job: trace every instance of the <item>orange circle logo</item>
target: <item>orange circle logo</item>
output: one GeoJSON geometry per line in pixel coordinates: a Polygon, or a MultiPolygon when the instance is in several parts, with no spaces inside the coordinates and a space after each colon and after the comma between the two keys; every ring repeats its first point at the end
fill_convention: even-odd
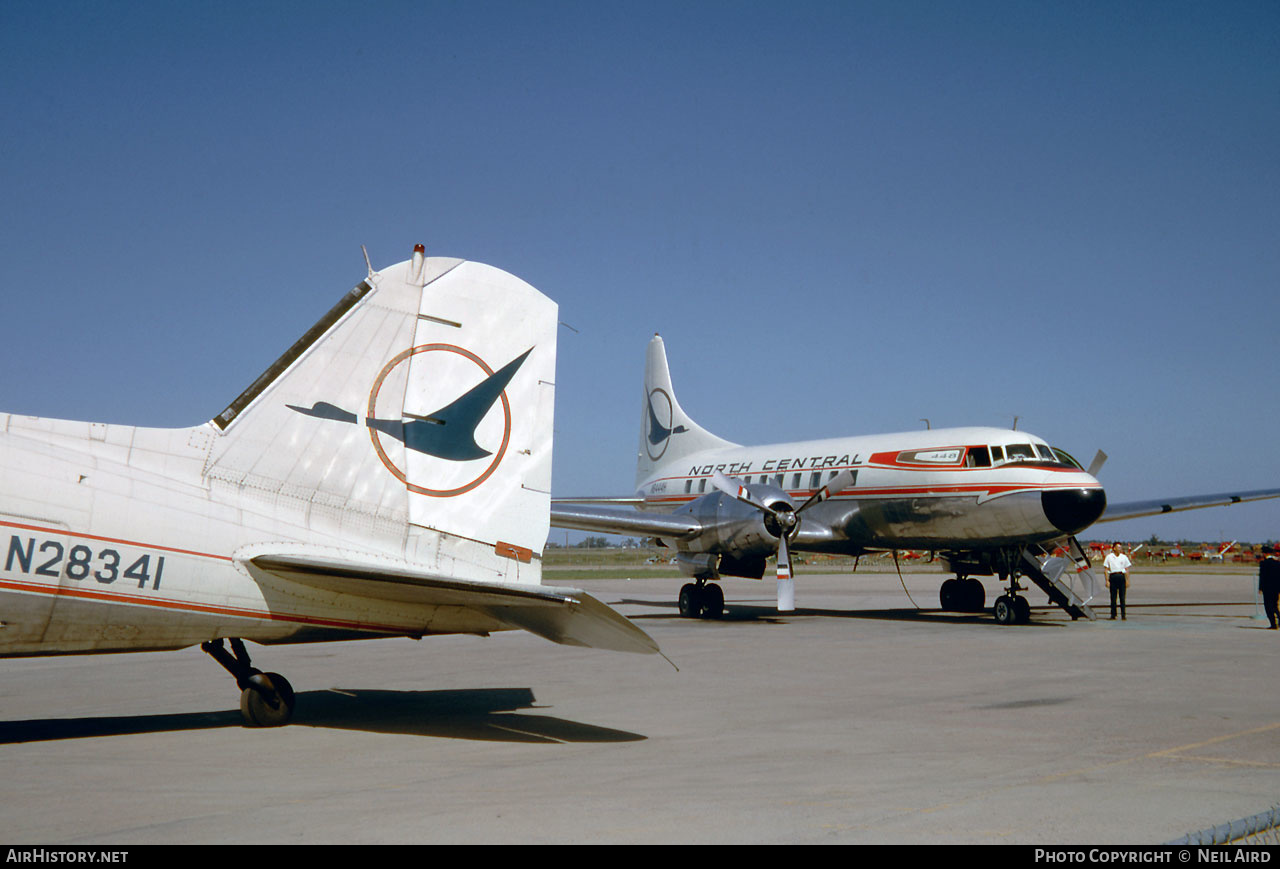
{"type": "Polygon", "coordinates": [[[496,375],[493,369],[476,354],[455,345],[439,343],[416,346],[395,356],[383,367],[370,390],[366,417],[371,441],[382,464],[412,492],[433,497],[453,497],[471,491],[488,479],[502,462],[511,437],[512,419],[510,404],[504,388],[498,393],[502,409],[499,435],[499,416],[492,406],[480,408],[474,419],[445,419],[451,411],[496,375]],[[441,406],[423,417],[408,412],[412,384],[428,394],[441,406]],[[436,384],[465,383],[480,376],[479,385],[459,396],[435,388],[436,384]],[[404,467],[399,466],[388,454],[383,438],[404,443],[404,467]],[[385,387],[389,393],[386,400],[393,412],[384,417],[378,414],[379,398],[385,387]],[[491,452],[478,444],[477,438],[489,444],[500,439],[500,445],[491,452]],[[477,474],[473,462],[493,456],[477,474]],[[403,365],[417,356],[410,379],[410,366],[403,365]]]}

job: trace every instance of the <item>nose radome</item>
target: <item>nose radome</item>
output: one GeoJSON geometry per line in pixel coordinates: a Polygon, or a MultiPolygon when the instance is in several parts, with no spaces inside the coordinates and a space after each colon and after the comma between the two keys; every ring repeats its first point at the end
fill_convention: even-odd
{"type": "Polygon", "coordinates": [[[1092,525],[1103,513],[1106,507],[1106,497],[1103,488],[1092,488],[1045,490],[1042,494],[1042,506],[1047,519],[1057,528],[1067,534],[1076,534],[1092,525]]]}

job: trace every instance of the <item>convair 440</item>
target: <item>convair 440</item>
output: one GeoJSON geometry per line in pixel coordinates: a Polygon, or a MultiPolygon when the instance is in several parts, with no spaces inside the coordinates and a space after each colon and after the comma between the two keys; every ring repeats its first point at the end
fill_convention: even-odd
{"type": "Polygon", "coordinates": [[[656,335],[648,346],[635,496],[554,500],[551,524],[562,528],[651,536],[676,551],[676,564],[695,581],[682,587],[678,602],[683,616],[717,617],[723,612],[723,591],[711,581],[727,576],[762,579],[769,556],[777,559],[777,606],[781,612],[795,609],[790,553],[795,550],[860,555],[868,552],[923,548],[937,553],[957,575],[941,584],[943,609],[981,612],[987,596],[979,576],[998,576],[1010,586],[992,607],[997,621],[1005,624],[1027,620],[1030,610],[1020,578],[1032,580],[1073,617],[1094,617],[1087,604],[1096,586],[1089,562],[1074,536],[1097,522],[1280,496],[1278,489],[1110,505],[1096,476],[1106,457],[1100,451],[1087,470],[1067,453],[1026,432],[993,428],[957,428],[746,447],[721,439],[694,423],[675,400],[662,339],[656,335]]]}
{"type": "Polygon", "coordinates": [[[174,649],[199,644],[237,679],[247,724],[284,724],[294,709],[294,692],[282,676],[253,668],[243,640],[265,644],[524,629],[559,643],[643,652],[657,651],[651,639],[616,612],[580,591],[539,584],[548,524],[557,310],[553,302],[514,276],[483,264],[427,256],[419,245],[411,260],[368,275],[223,412],[193,429],[151,429],[0,414],[0,656],[174,649]]]}

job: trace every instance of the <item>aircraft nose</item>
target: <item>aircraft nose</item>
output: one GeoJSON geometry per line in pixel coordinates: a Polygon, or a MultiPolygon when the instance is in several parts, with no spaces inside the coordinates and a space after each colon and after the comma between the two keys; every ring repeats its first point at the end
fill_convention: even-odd
{"type": "Polygon", "coordinates": [[[1093,524],[1102,514],[1106,507],[1106,498],[1104,490],[1100,487],[1095,488],[1059,489],[1042,491],[1042,506],[1047,519],[1057,528],[1067,534],[1076,534],[1093,524]]]}

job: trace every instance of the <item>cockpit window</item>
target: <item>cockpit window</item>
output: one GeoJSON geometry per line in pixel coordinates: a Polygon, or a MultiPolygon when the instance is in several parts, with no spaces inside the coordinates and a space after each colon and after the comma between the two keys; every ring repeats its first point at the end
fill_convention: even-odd
{"type": "Polygon", "coordinates": [[[987,446],[973,446],[968,448],[965,459],[965,467],[991,467],[991,459],[987,446]]]}
{"type": "Polygon", "coordinates": [[[1034,450],[1030,444],[1012,444],[1006,446],[1007,455],[1010,460],[1022,460],[1035,459],[1036,455],[1034,450]]]}
{"type": "Polygon", "coordinates": [[[1057,462],[1058,460],[1051,449],[1047,445],[1039,444],[1035,445],[1040,458],[1053,462],[1057,462]]]}
{"type": "Polygon", "coordinates": [[[1059,461],[1077,468],[1083,470],[1083,466],[1070,454],[1061,448],[1055,446],[1053,450],[1058,457],[1059,461]]]}
{"type": "Polygon", "coordinates": [[[993,446],[990,448],[993,462],[1003,462],[1005,458],[1004,450],[1003,446],[993,446]]]}

